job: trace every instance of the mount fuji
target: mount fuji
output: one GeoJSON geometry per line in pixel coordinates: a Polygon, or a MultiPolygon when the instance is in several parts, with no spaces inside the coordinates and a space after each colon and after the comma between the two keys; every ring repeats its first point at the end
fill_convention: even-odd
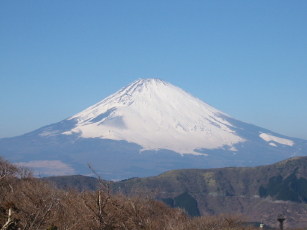
{"type": "Polygon", "coordinates": [[[307,141],[302,139],[287,137],[257,126],[240,121],[218,110],[179,88],[165,81],[158,79],[139,79],[96,104],[73,116],[60,122],[46,126],[34,131],[17,137],[0,139],[0,155],[18,164],[34,168],[41,175],[90,174],[86,163],[90,163],[103,178],[116,180],[134,177],[152,176],[172,169],[189,168],[206,168],[232,166],[253,166],[273,163],[294,156],[307,156],[307,141]]]}

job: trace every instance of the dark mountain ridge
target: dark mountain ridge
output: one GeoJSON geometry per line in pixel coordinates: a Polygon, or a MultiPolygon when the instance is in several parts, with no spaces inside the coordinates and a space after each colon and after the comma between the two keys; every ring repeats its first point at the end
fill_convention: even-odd
{"type": "MultiPolygon", "coordinates": [[[[249,217],[251,221],[262,222],[271,226],[276,226],[276,217],[278,213],[283,213],[286,217],[285,227],[300,227],[307,226],[307,157],[295,157],[271,165],[252,167],[233,167],[209,169],[190,169],[172,170],[153,177],[139,178],[134,178],[122,181],[110,183],[114,192],[120,192],[128,195],[144,191],[150,191],[156,194],[156,198],[163,201],[171,206],[185,208],[190,215],[209,215],[225,213],[239,213],[249,217]]],[[[69,176],[59,184],[66,188],[69,183],[69,176]]],[[[90,179],[97,187],[97,181],[90,179]]],[[[55,178],[49,178],[55,182],[55,178]]]]}

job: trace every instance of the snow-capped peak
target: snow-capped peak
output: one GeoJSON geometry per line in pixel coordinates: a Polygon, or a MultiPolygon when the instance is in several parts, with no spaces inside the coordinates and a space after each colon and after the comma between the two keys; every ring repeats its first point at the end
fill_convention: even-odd
{"type": "Polygon", "coordinates": [[[83,138],[92,138],[97,137],[105,139],[122,140],[138,144],[143,147],[143,150],[164,149],[168,149],[182,154],[186,153],[197,154],[194,150],[204,148],[217,148],[227,145],[232,146],[233,144],[244,140],[235,134],[229,127],[233,126],[221,117],[229,115],[227,115],[181,89],[165,81],[158,79],[139,79],[107,98],[70,118],[79,121],[76,127],[70,131],[63,134],[79,133],[83,138]]]}

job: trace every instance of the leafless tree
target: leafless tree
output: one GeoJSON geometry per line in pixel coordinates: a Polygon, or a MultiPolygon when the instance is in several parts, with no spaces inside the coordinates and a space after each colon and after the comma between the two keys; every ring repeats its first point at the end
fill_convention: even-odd
{"type": "Polygon", "coordinates": [[[254,228],[243,225],[244,221],[242,217],[234,215],[210,216],[191,218],[186,214],[184,210],[177,208],[171,208],[159,201],[155,200],[155,193],[147,191],[137,192],[130,196],[118,193],[114,195],[110,188],[111,182],[105,181],[92,169],[98,178],[99,182],[99,188],[95,191],[84,191],[80,192],[74,189],[66,190],[61,190],[51,185],[46,182],[33,177],[30,170],[13,165],[1,158],[0,160],[0,230],[13,230],[18,228],[26,230],[42,229],[55,230],[98,230],[103,229],[110,230],[116,229],[139,230],[143,229],[148,230],[182,230],[189,229],[202,230],[206,229],[211,230],[217,229],[221,230],[240,229],[249,230],[254,228]]]}

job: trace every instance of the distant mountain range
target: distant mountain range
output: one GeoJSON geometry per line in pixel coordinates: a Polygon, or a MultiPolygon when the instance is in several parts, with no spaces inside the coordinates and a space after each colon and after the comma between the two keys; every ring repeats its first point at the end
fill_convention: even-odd
{"type": "MultiPolygon", "coordinates": [[[[137,194],[152,193],[156,199],[160,200],[173,207],[179,207],[184,208],[191,216],[222,214],[222,213],[241,214],[249,218],[251,222],[263,223],[273,227],[278,227],[276,218],[278,214],[282,214],[286,217],[285,226],[286,229],[307,226],[307,157],[295,157],[268,166],[248,167],[234,167],[210,169],[188,169],[174,170],[166,172],[157,176],[144,178],[135,178],[111,183],[111,187],[114,193],[120,192],[129,195],[137,194]]],[[[55,182],[59,187],[64,188],[92,189],[94,190],[99,187],[98,180],[92,177],[78,176],[63,176],[59,177],[51,177],[43,179],[55,182]]]]}
{"type": "Polygon", "coordinates": [[[181,89],[167,82],[157,79],[139,79],[98,103],[75,115],[60,122],[46,126],[29,133],[17,137],[0,139],[0,155],[13,162],[36,169],[36,172],[43,176],[51,175],[90,174],[86,163],[90,163],[106,179],[120,180],[125,178],[151,176],[173,169],[194,168],[207,168],[231,166],[252,166],[270,164],[290,157],[307,155],[307,141],[302,139],[287,137],[257,126],[240,121],[216,109],[181,89]]]}

